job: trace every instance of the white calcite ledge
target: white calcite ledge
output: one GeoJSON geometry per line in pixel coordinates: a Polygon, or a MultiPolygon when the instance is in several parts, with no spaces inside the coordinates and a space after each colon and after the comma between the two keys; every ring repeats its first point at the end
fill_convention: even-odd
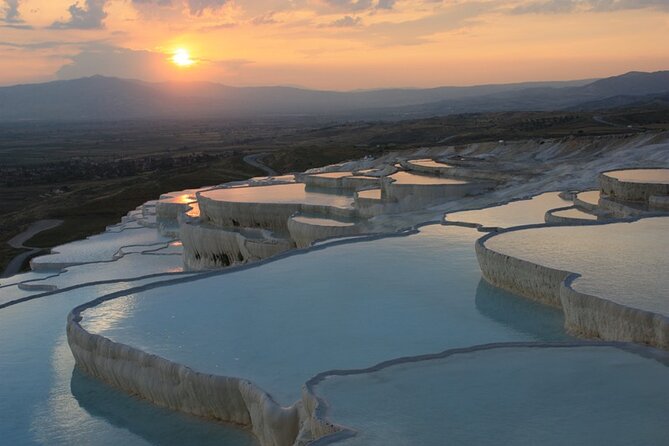
{"type": "Polygon", "coordinates": [[[574,206],[569,206],[567,207],[563,207],[550,210],[545,213],[544,219],[546,223],[559,224],[590,224],[598,221],[598,216],[593,214],[588,213],[574,206]]]}
{"type": "MultiPolygon", "coordinates": [[[[669,350],[669,318],[660,314],[620,304],[598,296],[591,295],[575,290],[571,285],[573,280],[581,276],[576,273],[552,268],[498,252],[486,247],[486,242],[491,238],[501,234],[492,233],[483,237],[476,242],[475,249],[483,277],[491,284],[528,298],[562,309],[565,316],[565,325],[567,330],[576,335],[613,341],[635,342],[669,350]]],[[[530,229],[532,227],[518,227],[511,231],[530,229]]]]}
{"type": "Polygon", "coordinates": [[[624,169],[604,172],[599,177],[601,192],[616,201],[641,202],[648,204],[651,196],[669,196],[669,169],[624,169]],[[647,181],[643,181],[643,175],[641,175],[639,180],[625,179],[624,174],[627,172],[643,172],[656,173],[666,171],[667,181],[652,180],[652,174],[647,181]],[[623,178],[616,178],[616,175],[623,175],[623,178]]]}
{"type": "Polygon", "coordinates": [[[224,228],[213,227],[201,224],[192,224],[188,222],[182,222],[179,226],[179,233],[184,249],[183,255],[184,267],[189,270],[199,270],[217,268],[264,259],[296,247],[294,243],[287,239],[276,237],[269,231],[261,229],[247,228],[224,228]]]}
{"type": "Polygon", "coordinates": [[[225,201],[212,199],[199,194],[198,201],[200,206],[201,218],[205,222],[210,221],[215,225],[221,227],[237,227],[260,228],[283,234],[288,232],[287,222],[290,217],[297,213],[304,213],[321,215],[325,217],[354,218],[356,214],[355,209],[323,205],[303,203],[262,203],[225,201]]]}
{"type": "Polygon", "coordinates": [[[290,234],[290,238],[295,241],[297,248],[304,248],[310,246],[317,241],[333,238],[352,236],[362,234],[362,229],[358,224],[323,218],[313,218],[298,216],[293,216],[288,221],[288,229],[290,234]]]}
{"type": "Polygon", "coordinates": [[[550,268],[488,249],[484,243],[493,235],[487,235],[478,240],[475,245],[475,249],[483,277],[492,284],[522,296],[530,298],[551,306],[561,308],[560,287],[564,281],[571,273],[566,271],[550,268]]]}
{"type": "Polygon", "coordinates": [[[409,181],[405,182],[397,180],[392,176],[382,178],[381,187],[382,201],[389,203],[397,203],[397,209],[405,212],[425,207],[437,203],[461,199],[466,196],[480,194],[486,191],[494,188],[495,184],[487,182],[473,182],[453,180],[449,182],[446,181],[442,182],[435,178],[433,183],[425,182],[426,183],[417,182],[413,183],[409,181]]]}
{"type": "Polygon", "coordinates": [[[485,180],[489,180],[497,182],[504,182],[513,178],[513,176],[501,170],[490,169],[486,170],[473,168],[467,166],[459,165],[459,163],[450,161],[444,163],[427,159],[421,159],[417,160],[408,160],[400,161],[399,165],[405,169],[416,172],[444,177],[485,180]]]}
{"type": "Polygon", "coordinates": [[[649,197],[649,205],[652,210],[661,211],[669,211],[669,195],[663,196],[654,195],[649,197]]]}
{"type": "Polygon", "coordinates": [[[303,393],[303,400],[289,407],[281,407],[264,391],[248,380],[202,373],[185,366],[89,332],[80,325],[81,313],[99,303],[95,301],[75,308],[67,317],[67,340],[79,370],[120,390],[147,400],[159,406],[204,418],[236,424],[250,429],[257,438],[262,446],[299,446],[307,444],[313,440],[337,431],[341,428],[325,420],[319,414],[317,398],[307,392],[303,393]]]}
{"type": "Polygon", "coordinates": [[[326,188],[353,191],[364,188],[375,187],[379,187],[380,183],[378,177],[362,175],[356,175],[352,172],[327,172],[325,173],[307,173],[298,175],[298,179],[309,187],[326,188]]]}
{"type": "Polygon", "coordinates": [[[572,199],[575,206],[578,208],[588,211],[595,211],[599,209],[600,192],[598,191],[583,191],[575,194],[572,199]]]}

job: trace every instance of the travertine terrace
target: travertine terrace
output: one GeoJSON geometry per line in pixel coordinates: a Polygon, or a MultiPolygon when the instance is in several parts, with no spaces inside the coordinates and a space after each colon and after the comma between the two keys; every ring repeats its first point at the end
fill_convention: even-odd
{"type": "MultiPolygon", "coordinates": [[[[401,437],[393,429],[401,424],[408,438],[459,438],[472,445],[484,429],[457,429],[457,407],[468,421],[488,417],[496,409],[488,403],[463,405],[466,394],[482,402],[494,391],[487,383],[509,390],[508,412],[546,430],[523,430],[525,444],[549,444],[557,425],[568,439],[581,439],[585,431],[614,445],[632,438],[663,445],[669,438],[662,416],[669,408],[665,393],[669,343],[666,298],[666,192],[662,183],[628,176],[640,168],[654,168],[661,177],[669,166],[669,135],[645,134],[639,136],[486,143],[457,147],[425,148],[343,163],[301,173],[171,192],[134,210],[101,235],[56,248],[52,254],[33,259],[33,272],[0,283],[0,326],[20,344],[48,342],[25,368],[3,360],[0,367],[17,377],[49,370],[48,361],[57,357],[56,387],[30,388],[16,379],[7,385],[25,396],[12,408],[29,418],[34,407],[44,406],[39,422],[25,428],[26,439],[36,428],[44,438],[69,437],[74,418],[94,424],[132,410],[134,432],[147,432],[143,415],[152,406],[88,397],[101,380],[112,395],[127,393],[164,408],[239,426],[211,424],[228,435],[230,445],[389,444],[401,437]],[[623,423],[616,417],[626,406],[599,402],[614,389],[628,401],[644,400],[643,425],[629,410],[623,423]],[[580,385],[555,372],[555,364],[571,364],[580,385]],[[531,381],[541,396],[526,405],[519,396],[531,381]],[[632,377],[614,364],[632,365],[644,385],[635,385],[632,377]],[[555,418],[580,411],[582,397],[593,404],[583,416],[555,418]],[[40,336],[34,336],[28,316],[41,317],[40,336]],[[520,375],[512,366],[516,360],[533,364],[520,375]],[[385,404],[375,396],[394,397],[403,404],[385,404]],[[433,398],[435,389],[449,398],[433,398]],[[590,385],[588,369],[597,371],[590,385]],[[546,403],[556,391],[554,407],[546,403]]],[[[199,432],[186,421],[171,420],[160,425],[199,432]]],[[[502,418],[483,427],[511,436],[502,418]]],[[[3,359],[18,351],[2,345],[3,359]]]]}

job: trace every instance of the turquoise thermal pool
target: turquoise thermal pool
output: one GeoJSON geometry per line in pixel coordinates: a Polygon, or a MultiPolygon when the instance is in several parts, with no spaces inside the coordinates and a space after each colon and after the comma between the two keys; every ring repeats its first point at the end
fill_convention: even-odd
{"type": "MultiPolygon", "coordinates": [[[[0,283],[0,328],[0,370],[0,439],[12,445],[205,445],[258,446],[258,440],[246,430],[169,411],[114,389],[74,368],[73,351],[82,366],[82,348],[91,337],[86,333],[69,348],[65,328],[66,316],[74,307],[107,295],[110,299],[81,313],[83,329],[204,372],[251,381],[285,406],[301,400],[304,384],[327,402],[326,419],[356,431],[355,437],[326,439],[317,444],[390,445],[476,445],[656,445],[669,443],[666,415],[669,404],[667,353],[629,344],[596,344],[567,335],[562,311],[493,287],[482,279],[474,244],[482,234],[473,227],[431,224],[409,234],[335,239],[254,265],[207,273],[184,273],[182,242],[159,235],[157,229],[144,227],[155,220],[154,201],[134,211],[103,234],[56,248],[58,253],[33,259],[38,270],[0,283]],[[363,370],[388,360],[382,368],[363,370]]],[[[571,284],[576,290],[668,316],[669,217],[592,226],[542,227],[501,233],[485,241],[488,248],[534,262],[583,274],[571,284]]],[[[302,215],[290,213],[290,231],[347,234],[376,227],[358,226],[349,217],[354,198],[294,183],[201,190],[201,197],[225,202],[321,205],[336,208],[332,218],[310,209],[302,215]]],[[[552,192],[486,209],[449,214],[445,220],[499,228],[543,222],[547,211],[571,204],[552,192]]],[[[394,177],[406,185],[462,184],[466,182],[399,171],[394,177]]],[[[187,203],[195,190],[164,194],[164,203],[187,203]]],[[[592,216],[570,209],[552,213],[561,217],[592,216]]],[[[359,192],[357,197],[381,199],[380,189],[359,192]]],[[[427,167],[449,167],[432,160],[412,160],[427,167]]],[[[352,172],[330,172],[331,178],[350,176],[352,172]]],[[[199,206],[193,202],[188,215],[198,216],[199,206]]],[[[253,216],[266,207],[251,205],[253,216]]],[[[253,429],[276,428],[254,422],[253,429]]],[[[103,354],[97,364],[108,365],[103,354]]],[[[199,404],[186,394],[187,403],[199,404]]]]}
{"type": "Polygon", "coordinates": [[[353,199],[349,196],[307,190],[305,184],[299,183],[294,183],[290,184],[282,184],[267,186],[262,186],[215,189],[200,193],[200,195],[211,200],[229,202],[258,203],[278,203],[297,204],[320,205],[342,208],[351,208],[353,199]]]}
{"type": "Polygon", "coordinates": [[[328,402],[328,419],[357,432],[354,437],[328,444],[376,446],[396,445],[557,446],[616,446],[669,444],[669,431],[666,417],[669,410],[669,386],[657,384],[669,381],[669,356],[664,353],[639,347],[637,352],[611,347],[512,347],[474,350],[470,352],[453,354],[444,358],[393,365],[374,372],[329,376],[315,386],[315,392],[328,402]]]}
{"type": "Polygon", "coordinates": [[[139,446],[196,444],[203,445],[257,446],[256,440],[247,432],[230,426],[214,423],[158,408],[147,402],[126,395],[74,370],[74,361],[68,347],[63,322],[73,307],[102,295],[158,281],[173,279],[175,276],[166,275],[140,281],[118,282],[81,288],[37,299],[0,310],[0,358],[0,374],[4,382],[0,389],[0,436],[4,445],[36,445],[65,446],[80,444],[139,446]]]}
{"type": "Polygon", "coordinates": [[[291,404],[299,399],[301,386],[312,376],[327,369],[365,367],[387,359],[491,342],[565,340],[561,312],[515,296],[483,283],[472,245],[480,234],[470,228],[434,225],[422,228],[419,234],[329,246],[237,272],[230,272],[136,293],[109,301],[83,313],[82,326],[89,331],[187,365],[203,372],[249,379],[271,394],[280,404],[291,404]]]}
{"type": "Polygon", "coordinates": [[[146,246],[169,242],[173,239],[160,235],[154,228],[140,228],[138,229],[127,229],[119,231],[111,231],[90,237],[84,240],[74,242],[53,248],[54,253],[33,259],[32,263],[34,269],[59,269],[69,265],[93,262],[112,261],[121,246],[146,246]]]}
{"type": "Polygon", "coordinates": [[[667,293],[669,289],[669,237],[669,217],[656,217],[631,222],[596,225],[534,228],[514,231],[497,235],[486,241],[485,246],[494,251],[553,268],[582,274],[573,283],[574,290],[612,300],[621,304],[669,316],[669,299],[667,293]]]}

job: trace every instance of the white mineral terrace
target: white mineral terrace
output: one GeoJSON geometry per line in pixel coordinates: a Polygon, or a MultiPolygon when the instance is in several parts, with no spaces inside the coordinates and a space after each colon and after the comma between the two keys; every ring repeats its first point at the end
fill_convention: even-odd
{"type": "Polygon", "coordinates": [[[457,185],[468,184],[468,181],[448,178],[441,178],[423,174],[419,174],[403,171],[391,175],[387,178],[394,180],[394,184],[405,185],[411,184],[412,185],[457,185]]]}
{"type": "Polygon", "coordinates": [[[3,444],[65,446],[74,444],[284,446],[336,444],[370,446],[418,445],[615,446],[669,444],[667,379],[669,359],[669,346],[669,216],[604,223],[574,219],[585,215],[566,207],[574,205],[599,217],[648,215],[649,203],[664,204],[663,184],[611,182],[601,201],[594,190],[563,201],[558,191],[591,191],[601,172],[650,166],[669,167],[669,135],[652,133],[635,136],[472,144],[468,146],[424,148],[327,166],[296,177],[321,175],[311,188],[291,177],[260,177],[207,189],[171,192],[134,210],[102,234],[55,248],[54,253],[33,259],[34,271],[0,281],[0,394],[0,434],[3,444]],[[487,181],[472,180],[464,167],[458,180],[395,171],[393,165],[408,158],[423,163],[424,173],[441,159],[467,159],[487,181]],[[547,215],[571,221],[572,226],[542,224],[547,215]],[[170,236],[162,236],[161,216],[169,220],[170,236]],[[362,171],[393,176],[380,179],[357,175],[362,171]],[[184,268],[219,270],[184,273],[184,268]]]}
{"type": "Polygon", "coordinates": [[[569,209],[561,210],[550,213],[555,217],[566,219],[588,220],[595,221],[597,220],[597,216],[592,214],[587,213],[581,210],[574,208],[569,209]]]}
{"type": "Polygon", "coordinates": [[[325,178],[342,178],[346,177],[353,176],[353,172],[345,172],[347,171],[341,172],[342,171],[338,172],[331,172],[323,173],[311,174],[311,176],[325,178]]]}
{"type": "Polygon", "coordinates": [[[485,243],[486,247],[497,252],[551,268],[579,273],[582,277],[573,282],[574,288],[585,293],[592,294],[629,306],[669,316],[669,237],[669,216],[639,220],[631,223],[615,223],[591,226],[535,228],[504,233],[491,238],[485,243]]]}
{"type": "Polygon", "coordinates": [[[548,192],[528,199],[524,199],[501,205],[482,209],[449,213],[446,216],[446,221],[453,223],[463,223],[473,225],[479,225],[485,228],[497,227],[506,228],[526,224],[543,223],[546,212],[556,208],[567,206],[570,202],[560,197],[559,192],[548,192]]]}
{"type": "Polygon", "coordinates": [[[407,161],[409,164],[421,167],[434,168],[450,168],[454,167],[453,165],[436,161],[431,159],[418,159],[416,160],[411,160],[407,161]]]}
{"type": "Polygon", "coordinates": [[[342,208],[352,208],[353,197],[335,194],[307,191],[305,185],[300,183],[282,184],[267,186],[262,186],[231,188],[223,188],[206,191],[201,193],[201,196],[215,201],[245,203],[273,203],[296,204],[321,205],[342,208]]]}
{"type": "Polygon", "coordinates": [[[594,190],[592,191],[587,191],[581,192],[576,195],[576,198],[592,208],[599,206],[600,195],[601,195],[599,190],[594,190]]]}
{"type": "Polygon", "coordinates": [[[669,184],[669,169],[630,169],[628,170],[623,170],[606,172],[605,175],[623,182],[644,183],[650,183],[669,184]]]}
{"type": "Polygon", "coordinates": [[[356,224],[353,222],[342,221],[338,220],[325,218],[316,217],[300,216],[296,216],[291,219],[297,222],[317,226],[321,226],[344,227],[353,226],[356,224]]]}
{"type": "Polygon", "coordinates": [[[381,198],[382,194],[381,189],[367,189],[369,190],[365,190],[359,191],[357,193],[358,197],[365,199],[374,200],[381,200],[381,198]]]}
{"type": "Polygon", "coordinates": [[[485,237],[475,245],[483,276],[493,284],[541,302],[561,308],[565,315],[565,324],[569,331],[577,335],[617,341],[632,341],[669,349],[669,300],[666,293],[669,282],[666,272],[669,268],[669,245],[666,236],[669,225],[669,217],[656,217],[636,221],[578,226],[565,226],[520,228],[499,234],[485,237]]]}
{"type": "Polygon", "coordinates": [[[621,201],[638,202],[649,204],[651,199],[657,197],[665,197],[669,196],[669,169],[624,169],[620,170],[603,172],[600,176],[600,190],[610,198],[621,201]]]}

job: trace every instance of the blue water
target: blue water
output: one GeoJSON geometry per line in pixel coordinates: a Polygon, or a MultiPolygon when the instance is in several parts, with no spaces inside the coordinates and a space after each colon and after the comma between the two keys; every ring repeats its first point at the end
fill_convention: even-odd
{"type": "Polygon", "coordinates": [[[246,432],[229,426],[207,422],[157,408],[145,402],[124,395],[100,383],[74,373],[74,361],[68,348],[65,333],[66,316],[73,307],[101,295],[159,280],[155,279],[83,288],[66,293],[49,296],[0,310],[0,376],[2,380],[0,387],[0,444],[7,445],[138,445],[178,445],[189,444],[243,446],[256,444],[254,438],[246,432]]]}
{"type": "Polygon", "coordinates": [[[580,347],[575,348],[508,348],[453,355],[448,358],[393,366],[373,373],[330,377],[316,386],[316,392],[328,402],[328,419],[358,432],[355,437],[335,443],[350,446],[420,445],[427,446],[502,446],[656,446],[669,444],[669,426],[666,421],[669,410],[669,355],[658,352],[631,353],[610,347],[580,347]],[[655,359],[664,357],[664,363],[655,359]]]}
{"type": "Polygon", "coordinates": [[[482,283],[472,243],[481,235],[469,228],[436,225],[423,228],[420,234],[330,247],[246,270],[150,290],[112,301],[85,313],[83,325],[89,330],[207,372],[250,379],[272,394],[280,403],[289,404],[299,399],[302,384],[312,376],[327,369],[365,367],[387,359],[491,342],[566,339],[561,312],[514,296],[482,283]]]}
{"type": "Polygon", "coordinates": [[[629,306],[669,316],[669,238],[669,217],[644,218],[635,222],[613,223],[593,226],[543,227],[510,232],[493,237],[485,243],[489,249],[553,268],[578,273],[583,276],[574,281],[573,286],[576,290],[614,301],[629,306]]]}

